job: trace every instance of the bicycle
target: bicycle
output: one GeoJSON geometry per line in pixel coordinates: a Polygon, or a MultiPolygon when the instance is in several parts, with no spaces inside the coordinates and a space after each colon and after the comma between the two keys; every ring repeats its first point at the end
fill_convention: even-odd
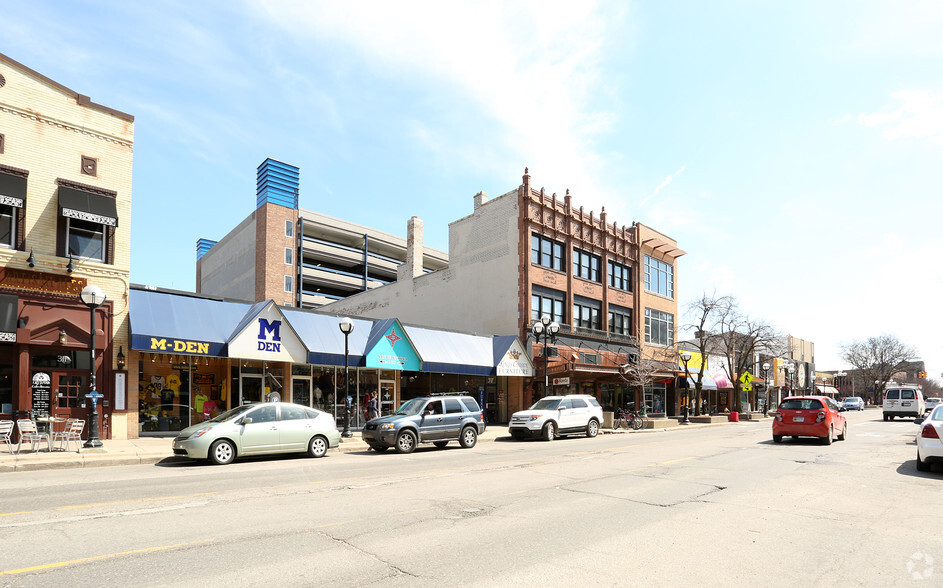
{"type": "Polygon", "coordinates": [[[640,430],[644,424],[643,417],[634,411],[618,408],[616,408],[614,416],[613,429],[616,430],[622,427],[627,429],[631,427],[634,430],[640,430]]]}

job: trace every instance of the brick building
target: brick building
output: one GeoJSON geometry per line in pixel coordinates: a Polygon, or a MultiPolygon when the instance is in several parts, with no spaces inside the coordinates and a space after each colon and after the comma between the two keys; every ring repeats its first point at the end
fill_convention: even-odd
{"type": "Polygon", "coordinates": [[[100,437],[124,438],[135,429],[136,407],[129,413],[122,359],[128,345],[129,253],[134,117],[97,103],[0,53],[0,420],[29,413],[88,418],[85,394],[89,393],[90,356],[90,312],[78,296],[86,285],[99,285],[108,299],[96,312],[96,389],[103,394],[100,437]]]}
{"type": "MultiPolygon", "coordinates": [[[[499,421],[506,421],[510,413],[529,404],[534,397],[548,393],[590,393],[609,408],[642,401],[670,416],[678,413],[679,398],[674,388],[679,369],[675,343],[677,324],[677,259],[684,254],[674,240],[638,222],[628,226],[610,222],[604,209],[598,216],[575,205],[569,192],[562,198],[534,188],[526,170],[519,188],[491,200],[485,193],[475,194],[473,214],[449,224],[449,266],[432,273],[423,273],[415,262],[403,264],[398,281],[322,306],[325,311],[368,317],[395,317],[418,324],[482,334],[516,335],[529,342],[538,377],[521,389],[489,389],[486,402],[499,421]],[[561,326],[549,353],[544,355],[543,342],[535,341],[531,327],[545,314],[561,326]],[[633,386],[620,372],[620,365],[649,361],[651,378],[644,387],[633,386]]],[[[408,222],[409,259],[417,259],[422,247],[421,221],[415,217],[408,222]]]]}

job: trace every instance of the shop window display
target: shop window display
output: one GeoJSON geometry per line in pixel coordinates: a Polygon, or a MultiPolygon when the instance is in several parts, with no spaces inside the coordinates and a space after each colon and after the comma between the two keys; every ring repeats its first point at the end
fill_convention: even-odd
{"type": "Polygon", "coordinates": [[[156,355],[139,362],[139,428],[142,433],[154,433],[175,432],[194,424],[210,419],[226,409],[227,401],[225,366],[217,361],[196,357],[171,357],[156,355]]]}

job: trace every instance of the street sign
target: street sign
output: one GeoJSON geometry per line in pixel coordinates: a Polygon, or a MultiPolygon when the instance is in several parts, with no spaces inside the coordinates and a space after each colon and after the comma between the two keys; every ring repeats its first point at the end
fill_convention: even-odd
{"type": "Polygon", "coordinates": [[[570,381],[570,377],[564,377],[562,378],[553,378],[552,381],[552,385],[556,386],[559,385],[569,385],[570,381]]]}
{"type": "Polygon", "coordinates": [[[741,391],[745,391],[747,392],[752,391],[752,385],[748,384],[743,384],[741,387],[741,391]]]}
{"type": "Polygon", "coordinates": [[[754,378],[750,372],[745,371],[738,380],[746,386],[750,386],[754,378]]]}

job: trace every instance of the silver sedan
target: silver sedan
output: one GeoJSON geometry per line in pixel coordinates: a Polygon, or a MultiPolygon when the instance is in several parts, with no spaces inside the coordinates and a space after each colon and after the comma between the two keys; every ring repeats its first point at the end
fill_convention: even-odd
{"type": "Polygon", "coordinates": [[[174,439],[173,448],[174,454],[196,459],[208,459],[218,465],[231,463],[236,457],[281,453],[306,452],[313,457],[323,457],[329,448],[337,447],[340,439],[333,416],[323,411],[290,403],[274,402],[239,406],[223,413],[212,419],[186,428],[174,439]]]}

